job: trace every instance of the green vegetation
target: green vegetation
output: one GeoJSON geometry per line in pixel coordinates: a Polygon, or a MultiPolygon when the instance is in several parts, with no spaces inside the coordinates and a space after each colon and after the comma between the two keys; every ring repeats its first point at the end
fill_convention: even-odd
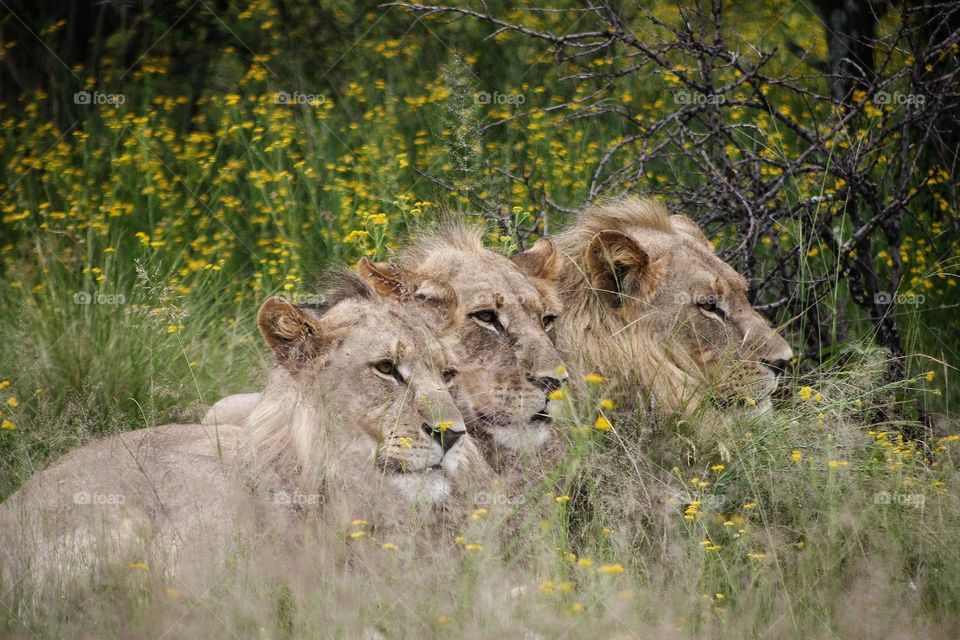
{"type": "MultiPolygon", "coordinates": [[[[99,435],[173,421],[196,421],[210,403],[229,393],[257,389],[269,361],[253,320],[259,303],[270,293],[313,298],[322,269],[367,255],[382,257],[444,208],[477,213],[478,203],[507,202],[488,235],[491,248],[513,251],[531,223],[553,231],[568,219],[558,207],[544,213],[544,194],[564,209],[584,204],[596,162],[621,138],[614,118],[573,119],[585,85],[567,82],[551,55],[515,33],[488,34],[471,21],[430,20],[411,29],[411,14],[343,2],[328,5],[338,47],[303,56],[319,66],[305,69],[277,26],[277,9],[267,0],[233,4],[223,18],[237,38],[203,52],[204,78],[186,80],[176,30],[138,61],[120,62],[121,41],[106,41],[97,76],[82,64],[73,70],[89,94],[123,95],[122,104],[70,104],[42,90],[0,107],[0,421],[0,497],[67,450],[99,435]]],[[[950,414],[957,325],[956,232],[939,219],[956,220],[953,167],[923,174],[920,211],[900,248],[906,296],[924,295],[926,306],[905,305],[904,347],[911,357],[906,379],[892,382],[883,374],[890,354],[869,345],[873,329],[851,302],[834,256],[797,220],[781,220],[756,252],[762,266],[770,243],[797,248],[801,275],[833,274],[837,286],[816,302],[818,318],[845,317],[853,330],[829,350],[801,360],[773,415],[725,426],[706,443],[696,439],[697,424],[651,424],[647,416],[609,410],[611,426],[594,420],[607,381],[588,384],[592,395],[572,398],[568,494],[547,486],[520,504],[488,505],[468,515],[462,538],[419,550],[414,538],[384,539],[360,524],[350,531],[326,531],[293,552],[268,544],[239,555],[208,591],[191,591],[146,564],[120,570],[101,591],[74,593],[37,612],[29,595],[15,589],[0,597],[3,635],[65,637],[95,632],[102,637],[178,636],[279,637],[522,637],[528,628],[537,637],[958,637],[960,629],[960,483],[956,469],[960,431],[950,414]],[[935,429],[920,441],[911,421],[916,405],[935,415],[935,429]]],[[[822,57],[827,53],[818,21],[800,3],[743,3],[739,37],[766,48],[787,38],[822,57]]],[[[674,107],[669,74],[618,83],[615,98],[651,118],[674,107]]],[[[831,175],[799,174],[788,181],[780,198],[801,200],[843,189],[831,175]]],[[[665,160],[648,168],[646,183],[626,185],[645,194],[698,178],[665,160]]],[[[777,158],[793,154],[791,133],[777,131],[775,117],[744,110],[777,158]]],[[[516,11],[516,18],[549,28],[564,24],[564,14],[516,11]]],[[[778,317],[798,347],[809,332],[804,318],[778,317]]],[[[718,248],[736,246],[736,229],[710,229],[718,248]]],[[[778,69],[800,64],[783,48],[777,51],[778,69]]],[[[678,20],[672,5],[654,3],[665,21],[678,20]]],[[[831,114],[813,110],[803,116],[825,123],[831,114]]],[[[889,257],[878,240],[875,258],[889,257]]]]}

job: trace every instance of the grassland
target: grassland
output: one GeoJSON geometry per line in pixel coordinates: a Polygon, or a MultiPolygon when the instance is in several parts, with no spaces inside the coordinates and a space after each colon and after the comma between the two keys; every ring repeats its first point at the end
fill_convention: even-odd
{"type": "MultiPolygon", "coordinates": [[[[593,165],[618,135],[548,108],[576,96],[576,88],[560,81],[547,55],[507,35],[484,41],[461,23],[394,36],[376,14],[355,16],[358,38],[336,67],[337,83],[300,81],[294,56],[271,49],[271,3],[255,2],[229,20],[241,40],[266,42],[253,56],[238,43],[211,53],[211,79],[197,96],[182,90],[172,68],[179,61],[162,47],[129,69],[116,62],[107,83],[76,69],[86,91],[125,96],[122,104],[61,105],[42,92],[0,107],[0,193],[0,496],[5,496],[61,453],[96,436],[172,421],[196,421],[207,405],[226,394],[258,388],[269,362],[253,321],[259,301],[271,293],[310,298],[323,266],[388,255],[407,233],[445,208],[471,212],[471,199],[451,194],[421,174],[427,172],[476,195],[508,194],[514,223],[531,219],[543,188],[567,207],[583,204],[593,165]],[[525,97],[522,118],[510,103],[485,105],[468,98],[479,91],[525,97]],[[527,186],[503,177],[537,166],[527,186]]],[[[836,352],[799,362],[772,415],[728,425],[704,442],[694,422],[677,424],[614,411],[613,429],[576,431],[563,492],[545,486],[513,504],[490,505],[466,515],[459,535],[427,549],[412,531],[386,537],[360,523],[344,530],[314,532],[294,548],[270,540],[236,555],[231,564],[177,583],[150,562],[132,562],[95,589],[49,586],[41,595],[3,584],[0,628],[7,637],[473,637],[957,637],[960,633],[960,484],[956,467],[960,430],[951,414],[956,280],[919,236],[904,243],[909,273],[933,310],[911,307],[904,342],[911,356],[907,380],[891,382],[883,376],[889,355],[871,346],[868,323],[836,352]],[[892,406],[908,397],[936,416],[934,433],[920,442],[900,435],[918,432],[892,406]]],[[[763,5],[743,11],[744,36],[767,42],[788,32],[822,53],[816,26],[800,7],[772,29],[763,5]]],[[[805,242],[802,228],[785,219],[780,241],[800,243],[805,274],[836,271],[836,258],[805,242]]],[[[652,78],[619,99],[662,110],[671,79],[652,78]]],[[[818,175],[793,179],[784,197],[801,198],[835,188],[818,175]]],[[[569,425],[578,427],[605,390],[571,400],[569,425]]],[[[635,189],[648,193],[679,176],[677,167],[663,166],[635,189]]],[[[504,252],[516,248],[516,236],[491,226],[488,245],[504,252]]],[[[856,318],[843,289],[823,303],[856,318]]],[[[774,317],[790,337],[803,319],[774,317]]],[[[717,246],[733,241],[728,230],[715,230],[717,246]]],[[[553,229],[565,221],[559,213],[546,222],[553,229]]],[[[956,190],[948,174],[939,188],[956,190]]]]}

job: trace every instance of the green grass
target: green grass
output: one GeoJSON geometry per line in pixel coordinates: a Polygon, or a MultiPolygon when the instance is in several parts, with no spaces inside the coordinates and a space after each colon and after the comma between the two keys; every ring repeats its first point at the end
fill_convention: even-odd
{"type": "MultiPolygon", "coordinates": [[[[960,431],[952,414],[955,277],[940,278],[928,293],[936,309],[906,307],[904,342],[911,359],[907,381],[885,381],[887,355],[869,346],[871,328],[850,304],[833,255],[800,253],[804,278],[832,273],[839,286],[819,307],[822,318],[845,313],[854,329],[836,348],[802,364],[768,417],[723,425],[709,440],[700,438],[696,419],[680,425],[614,411],[614,431],[574,436],[561,486],[538,486],[518,504],[496,505],[459,527],[464,539],[430,541],[415,530],[350,538],[350,529],[310,530],[304,542],[261,541],[222,566],[199,569],[188,579],[172,579],[159,567],[120,567],[95,587],[0,590],[0,634],[16,637],[209,637],[522,637],[529,629],[537,637],[957,637],[960,633],[960,509],[955,440],[940,438],[960,431]],[[916,433],[908,398],[935,413],[935,431],[924,441],[898,441],[898,432],[916,433]]],[[[271,293],[310,297],[323,266],[388,254],[404,235],[444,206],[469,211],[471,203],[422,178],[416,166],[484,196],[500,191],[521,219],[537,211],[542,187],[563,205],[582,205],[594,163],[619,132],[541,112],[481,134],[477,125],[496,118],[451,89],[450,52],[428,32],[397,37],[396,15],[375,26],[356,17],[368,34],[337,71],[337,92],[315,109],[273,104],[277,81],[234,51],[210,51],[212,80],[195,103],[165,70],[172,61],[156,54],[120,85],[128,99],[122,108],[78,109],[61,123],[48,95],[29,96],[1,109],[0,158],[6,170],[0,202],[0,418],[14,429],[0,429],[0,494],[3,498],[65,451],[105,434],[173,421],[196,421],[210,403],[228,393],[257,389],[270,363],[253,321],[259,302],[271,293]],[[519,174],[536,165],[530,186],[512,185],[497,169],[519,174]]],[[[461,22],[442,33],[459,44],[480,89],[522,93],[541,108],[574,96],[545,56],[515,38],[495,43],[461,22]]],[[[774,37],[816,31],[801,11],[769,33],[744,17],[744,32],[774,37]]],[[[782,197],[797,200],[833,187],[817,176],[791,182],[782,197]]],[[[652,78],[631,98],[655,113],[663,82],[652,78]]],[[[683,174],[683,167],[652,166],[647,192],[683,174]]],[[[783,241],[807,248],[806,229],[784,220],[783,241]]],[[[808,318],[777,318],[796,347],[808,318]]],[[[570,410],[588,416],[597,398],[576,397],[570,410]]],[[[272,63],[286,77],[299,77],[289,55],[272,63]]],[[[490,246],[505,249],[514,240],[491,230],[490,246]]],[[[917,278],[933,268],[912,262],[917,278]]]]}

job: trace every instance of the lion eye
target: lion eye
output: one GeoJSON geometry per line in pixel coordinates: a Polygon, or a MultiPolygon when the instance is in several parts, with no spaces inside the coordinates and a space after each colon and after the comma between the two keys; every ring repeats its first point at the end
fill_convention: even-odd
{"type": "Polygon", "coordinates": [[[722,319],[726,317],[726,313],[719,305],[715,297],[706,297],[698,303],[699,308],[707,312],[715,315],[722,319]]]}
{"type": "Polygon", "coordinates": [[[444,383],[449,385],[455,378],[458,374],[458,371],[454,368],[448,368],[442,371],[442,378],[444,383]]]}
{"type": "Polygon", "coordinates": [[[384,376],[391,377],[401,384],[404,382],[403,378],[395,362],[389,359],[385,359],[375,363],[372,365],[376,372],[384,376]]]}
{"type": "Polygon", "coordinates": [[[470,314],[470,317],[483,324],[486,324],[499,331],[502,327],[497,312],[491,309],[484,309],[470,314]]]}
{"type": "Polygon", "coordinates": [[[542,325],[545,330],[551,329],[557,318],[557,315],[553,314],[548,314],[542,317],[542,325]]]}

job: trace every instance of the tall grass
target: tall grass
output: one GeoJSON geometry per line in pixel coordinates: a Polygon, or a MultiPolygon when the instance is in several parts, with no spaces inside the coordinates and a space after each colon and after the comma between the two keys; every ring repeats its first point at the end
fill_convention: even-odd
{"type": "MultiPolygon", "coordinates": [[[[929,350],[940,362],[917,358],[907,381],[884,380],[887,355],[869,347],[869,325],[834,352],[808,362],[782,391],[773,414],[723,424],[705,440],[696,419],[680,424],[611,409],[611,430],[595,429],[596,403],[615,388],[630,391],[631,380],[612,380],[571,398],[564,424],[572,451],[558,476],[508,504],[488,504],[464,515],[458,536],[432,541],[413,530],[384,535],[363,525],[317,529],[308,521],[302,542],[264,540],[235,554],[228,566],[198,568],[189,577],[172,579],[161,566],[134,562],[91,586],[62,591],[53,583],[38,595],[20,584],[0,589],[0,628],[7,637],[187,637],[568,637],[956,637],[960,632],[960,517],[956,425],[949,413],[949,331],[918,310],[904,341],[911,354],[929,350]],[[906,425],[889,406],[906,396],[923,398],[944,414],[932,439],[914,443],[899,435],[906,425]]],[[[431,35],[413,35],[399,44],[374,27],[347,60],[356,80],[314,105],[276,105],[276,83],[257,60],[244,67],[235,51],[214,52],[215,81],[194,101],[164,75],[172,60],[153,55],[119,88],[128,97],[124,107],[77,107],[75,123],[59,123],[45,94],[3,107],[0,269],[0,497],[8,494],[66,450],[100,435],[171,421],[196,421],[207,404],[228,393],[258,388],[268,358],[253,321],[258,303],[271,292],[308,297],[323,265],[388,254],[403,233],[445,205],[469,210],[469,198],[447,194],[413,168],[427,168],[474,193],[503,189],[515,204],[515,222],[535,209],[543,183],[561,203],[581,203],[592,166],[616,131],[578,130],[540,108],[500,129],[485,131],[469,118],[502,119],[513,113],[495,104],[478,116],[456,88],[463,72],[431,35]],[[516,172],[537,165],[527,189],[503,179],[500,168],[516,172]]],[[[486,70],[466,48],[463,64],[474,65],[482,90],[544,97],[541,107],[569,98],[548,64],[522,43],[477,41],[459,34],[480,53],[498,46],[525,64],[486,70]]],[[[804,274],[837,272],[835,258],[801,254],[804,274]]],[[[677,176],[675,167],[652,170],[646,192],[677,176]]],[[[652,85],[630,98],[656,107],[662,90],[652,85]]],[[[491,228],[490,246],[509,247],[514,239],[491,228]]],[[[803,228],[782,228],[786,240],[803,247],[803,228]]],[[[840,286],[833,311],[853,315],[840,286]]],[[[780,318],[790,335],[805,318],[780,318]]],[[[784,197],[808,197],[809,184],[784,197]]],[[[255,2],[254,21],[267,18],[255,2]]],[[[816,29],[801,21],[797,33],[816,29]]]]}

